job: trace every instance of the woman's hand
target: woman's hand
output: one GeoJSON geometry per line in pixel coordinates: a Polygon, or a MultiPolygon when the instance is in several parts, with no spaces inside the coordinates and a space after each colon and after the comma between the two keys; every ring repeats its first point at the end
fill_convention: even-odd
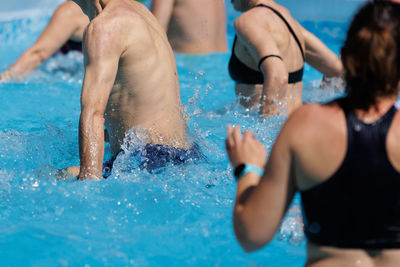
{"type": "Polygon", "coordinates": [[[0,74],[0,83],[4,82],[8,82],[12,80],[13,79],[13,75],[12,71],[8,70],[5,70],[4,72],[0,74]]]}
{"type": "Polygon", "coordinates": [[[240,131],[240,126],[233,127],[228,125],[227,129],[226,150],[231,163],[235,167],[240,164],[249,163],[257,166],[263,169],[266,163],[266,150],[262,143],[255,138],[251,131],[246,130],[243,134],[243,138],[240,131]]]}

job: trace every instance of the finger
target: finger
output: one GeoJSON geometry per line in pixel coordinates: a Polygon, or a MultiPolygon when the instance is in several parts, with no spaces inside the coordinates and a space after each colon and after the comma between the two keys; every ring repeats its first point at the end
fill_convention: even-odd
{"type": "Polygon", "coordinates": [[[250,130],[246,130],[243,134],[244,138],[243,137],[244,141],[253,140],[254,140],[254,136],[250,130]]]}
{"type": "Polygon", "coordinates": [[[226,145],[227,149],[230,149],[233,145],[234,147],[234,140],[232,135],[233,133],[233,129],[231,125],[228,125],[227,128],[227,132],[226,145]]]}
{"type": "Polygon", "coordinates": [[[249,131],[250,136],[252,139],[256,139],[253,133],[254,132],[249,131]]]}
{"type": "Polygon", "coordinates": [[[230,125],[228,125],[226,129],[227,138],[230,138],[228,137],[232,136],[233,131],[233,127],[230,125]]]}
{"type": "Polygon", "coordinates": [[[226,150],[229,152],[231,149],[233,145],[232,143],[232,139],[231,138],[227,138],[225,141],[226,150]]]}
{"type": "Polygon", "coordinates": [[[233,131],[233,138],[234,142],[236,145],[240,143],[241,143],[242,139],[240,128],[240,125],[236,125],[233,131]]]}

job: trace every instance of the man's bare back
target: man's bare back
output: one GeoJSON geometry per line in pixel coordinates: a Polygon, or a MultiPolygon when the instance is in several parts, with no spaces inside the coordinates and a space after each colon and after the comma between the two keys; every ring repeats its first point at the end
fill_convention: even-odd
{"type": "Polygon", "coordinates": [[[121,149],[121,145],[127,131],[135,126],[139,126],[147,132],[147,143],[164,145],[179,148],[188,148],[189,144],[186,138],[186,126],[181,107],[179,85],[174,56],[164,31],[152,14],[142,4],[129,0],[75,0],[91,20],[84,37],[85,76],[82,89],[81,102],[81,113],[79,129],[80,153],[81,164],[79,177],[80,179],[101,177],[104,152],[104,133],[103,128],[105,124],[109,134],[112,153],[117,154],[121,149]]]}
{"type": "Polygon", "coordinates": [[[174,51],[182,53],[199,54],[218,52],[226,52],[227,48],[226,33],[226,18],[224,0],[153,0],[151,9],[153,13],[167,32],[168,38],[174,51]]]}

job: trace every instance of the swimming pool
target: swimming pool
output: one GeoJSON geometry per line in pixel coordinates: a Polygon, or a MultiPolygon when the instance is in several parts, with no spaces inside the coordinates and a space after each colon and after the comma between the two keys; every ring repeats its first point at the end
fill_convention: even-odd
{"type": "MultiPolygon", "coordinates": [[[[181,87],[182,101],[189,119],[189,128],[194,138],[200,145],[208,160],[193,165],[167,168],[158,174],[135,171],[131,173],[123,172],[124,163],[118,162],[111,177],[103,182],[57,182],[54,178],[55,169],[78,164],[78,129],[80,88],[83,76],[82,55],[74,53],[65,56],[55,56],[23,81],[0,84],[2,104],[0,126],[0,266],[46,266],[50,265],[109,266],[117,265],[130,266],[303,266],[305,258],[305,245],[300,222],[299,200],[297,196],[285,221],[273,242],[262,250],[249,255],[245,254],[239,246],[234,236],[231,217],[234,195],[236,189],[224,149],[225,125],[238,123],[252,130],[270,148],[283,122],[282,118],[261,119],[254,110],[246,110],[236,103],[232,82],[227,73],[228,53],[204,56],[176,55],[181,87]]],[[[15,18],[0,21],[0,71],[12,63],[20,53],[34,41],[49,19],[48,13],[44,14],[39,13],[26,18],[15,18]]],[[[345,34],[346,23],[303,21],[305,27],[319,36],[333,51],[338,52],[345,34]]],[[[322,101],[333,98],[337,94],[332,88],[318,89],[319,74],[306,65],[304,100],[309,101],[322,101]]],[[[227,2],[230,25],[237,14],[227,2]]],[[[233,38],[233,28],[229,25],[228,30],[230,44],[233,38]]]]}

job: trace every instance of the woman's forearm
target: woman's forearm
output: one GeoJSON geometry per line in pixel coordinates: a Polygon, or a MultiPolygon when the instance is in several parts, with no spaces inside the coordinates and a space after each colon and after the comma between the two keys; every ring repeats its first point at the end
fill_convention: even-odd
{"type": "Polygon", "coordinates": [[[41,50],[34,48],[30,48],[24,52],[13,65],[12,65],[4,72],[8,72],[11,76],[10,78],[18,79],[22,77],[42,64],[42,62],[46,60],[47,58],[41,50]]]}

